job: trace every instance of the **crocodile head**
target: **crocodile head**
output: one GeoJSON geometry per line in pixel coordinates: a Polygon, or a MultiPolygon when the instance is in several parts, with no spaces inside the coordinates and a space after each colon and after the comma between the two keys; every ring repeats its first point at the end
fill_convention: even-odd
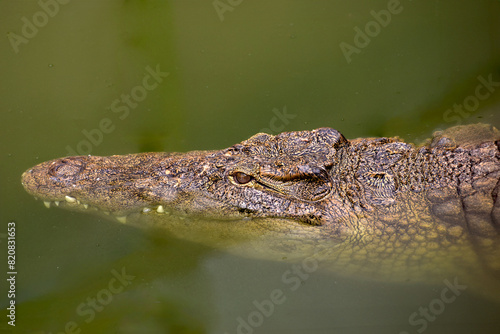
{"type": "Polygon", "coordinates": [[[42,163],[25,172],[22,177],[22,183],[28,192],[44,201],[47,206],[53,203],[65,207],[85,210],[93,208],[122,217],[135,212],[168,212],[228,218],[251,217],[280,217],[291,218],[313,225],[319,225],[336,210],[338,215],[342,215],[344,200],[339,195],[341,186],[340,177],[336,175],[342,162],[342,150],[350,144],[338,131],[327,128],[317,130],[283,133],[276,136],[260,133],[238,144],[220,151],[196,151],[183,154],[147,153],[105,157],[93,156],[79,156],[62,158],[42,163]],[[330,213],[326,215],[326,203],[330,213]]]}

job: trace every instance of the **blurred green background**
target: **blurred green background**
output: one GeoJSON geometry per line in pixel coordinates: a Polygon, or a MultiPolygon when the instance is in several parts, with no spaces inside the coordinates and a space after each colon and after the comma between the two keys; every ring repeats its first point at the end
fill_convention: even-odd
{"type": "MultiPolygon", "coordinates": [[[[236,258],[220,252],[93,217],[44,207],[22,191],[20,173],[37,163],[69,154],[70,149],[84,154],[107,155],[149,151],[178,151],[225,148],[263,130],[274,132],[332,126],[349,138],[364,136],[399,136],[411,141],[421,141],[434,131],[454,125],[481,122],[500,126],[500,65],[500,0],[445,1],[243,1],[239,0],[199,1],[124,0],[42,1],[0,1],[0,65],[1,187],[0,238],[2,263],[6,263],[5,237],[9,220],[17,222],[17,324],[14,333],[61,333],[72,320],[83,333],[237,333],[237,316],[246,317],[254,308],[252,301],[269,298],[269,292],[281,285],[280,277],[288,265],[236,258]],[[123,270],[136,278],[89,322],[75,312],[78,306],[108,286],[113,270],[123,270]],[[153,90],[142,89],[149,68],[168,73],[153,90]],[[494,82],[477,98],[477,87],[485,80],[494,82]],[[388,11],[395,10],[382,24],[376,23],[388,11]],[[346,56],[340,45],[348,45],[354,52],[346,56]]],[[[317,272],[259,327],[254,333],[416,333],[416,328],[408,324],[408,315],[438,296],[441,287],[408,287],[346,280],[317,272]]],[[[469,333],[480,328],[486,333],[500,326],[498,317],[500,306],[466,293],[426,328],[426,333],[469,333]]],[[[1,308],[8,306],[2,282],[1,308]]],[[[10,329],[3,314],[0,329],[10,329]]]]}

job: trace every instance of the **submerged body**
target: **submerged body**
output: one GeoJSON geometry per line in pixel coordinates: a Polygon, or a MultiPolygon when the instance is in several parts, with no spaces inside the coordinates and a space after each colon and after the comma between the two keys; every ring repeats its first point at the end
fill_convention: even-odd
{"type": "Polygon", "coordinates": [[[453,276],[485,294],[497,294],[500,300],[500,203],[498,199],[500,172],[500,132],[491,126],[472,125],[456,127],[437,133],[424,145],[418,147],[395,138],[362,138],[349,141],[337,131],[329,128],[280,134],[276,136],[261,133],[229,148],[217,151],[195,151],[182,154],[146,153],[107,157],[83,156],[62,158],[42,163],[25,172],[21,181],[28,192],[44,201],[46,206],[53,204],[79,210],[101,212],[123,223],[159,225],[179,237],[233,250],[243,255],[257,256],[280,261],[313,257],[320,261],[320,265],[345,275],[396,281],[440,281],[453,276]]]}

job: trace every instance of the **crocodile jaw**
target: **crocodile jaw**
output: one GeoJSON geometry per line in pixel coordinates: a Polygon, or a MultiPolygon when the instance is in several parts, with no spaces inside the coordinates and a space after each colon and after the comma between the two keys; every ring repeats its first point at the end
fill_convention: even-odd
{"type": "MultiPolygon", "coordinates": [[[[91,207],[120,216],[132,213],[170,210],[191,215],[196,214],[215,218],[268,217],[292,218],[311,225],[321,225],[328,221],[338,220],[350,212],[345,207],[346,203],[339,191],[343,191],[340,184],[342,178],[331,174],[347,165],[349,161],[341,156],[350,143],[337,131],[326,127],[310,131],[300,131],[280,134],[275,136],[260,133],[240,143],[226,149],[215,151],[194,151],[180,154],[174,153],[145,153],[106,157],[90,156],[67,157],[42,163],[23,174],[22,183],[29,193],[44,200],[49,207],[54,202],[79,209],[91,207]],[[331,210],[325,211],[328,206],[331,210]]],[[[341,174],[351,174],[350,169],[341,174]]]]}
{"type": "MultiPolygon", "coordinates": [[[[193,213],[200,211],[223,211],[228,208],[223,203],[213,201],[197,192],[198,196],[189,195],[198,184],[192,181],[200,178],[203,171],[203,165],[193,168],[188,173],[183,167],[188,160],[190,166],[198,166],[193,159],[194,152],[183,154],[149,153],[105,157],[91,156],[81,156],[61,158],[41,163],[23,173],[22,178],[22,184],[28,193],[44,201],[45,206],[49,207],[53,204],[57,206],[79,211],[96,210],[105,214],[112,214],[119,217],[119,221],[125,222],[126,216],[132,213],[150,213],[167,214],[173,211],[178,214],[193,213]]],[[[211,153],[207,152],[196,152],[197,159],[203,159],[203,155],[211,153]]]]}

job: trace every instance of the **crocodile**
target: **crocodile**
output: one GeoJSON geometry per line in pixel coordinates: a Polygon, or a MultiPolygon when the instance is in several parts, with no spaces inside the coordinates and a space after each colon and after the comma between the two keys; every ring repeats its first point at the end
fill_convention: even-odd
{"type": "Polygon", "coordinates": [[[180,153],[146,153],[106,156],[71,156],[43,162],[23,173],[22,184],[28,193],[44,201],[45,207],[56,206],[86,212],[94,212],[126,224],[162,228],[180,238],[230,250],[244,256],[253,256],[278,261],[303,261],[314,259],[319,266],[346,276],[398,282],[441,282],[448,277],[454,277],[486,295],[500,299],[500,152],[500,131],[491,125],[478,124],[454,127],[434,133],[432,137],[418,146],[396,137],[346,139],[340,132],[331,128],[321,128],[310,131],[285,132],[275,135],[259,133],[226,149],[180,153]]]}

